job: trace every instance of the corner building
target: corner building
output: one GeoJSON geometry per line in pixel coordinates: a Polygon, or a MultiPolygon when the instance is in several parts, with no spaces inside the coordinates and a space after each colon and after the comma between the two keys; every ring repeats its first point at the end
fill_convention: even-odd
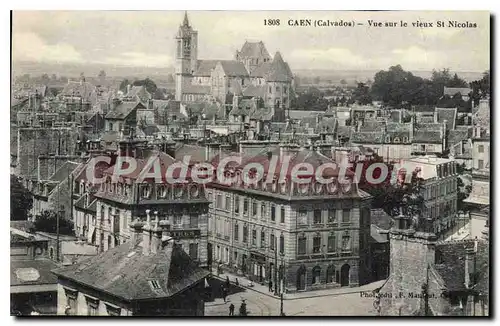
{"type": "MultiPolygon", "coordinates": [[[[290,173],[293,166],[299,163],[311,163],[315,169],[322,164],[334,162],[320,153],[306,149],[290,149],[276,147],[266,149],[255,155],[248,157],[243,156],[241,166],[233,166],[226,169],[226,175],[241,178],[242,167],[251,162],[258,162],[264,166],[264,171],[271,171],[272,157],[279,157],[273,181],[267,184],[261,181],[255,185],[246,186],[242,183],[231,187],[215,182],[209,185],[206,196],[211,201],[209,219],[209,256],[212,255],[212,265],[220,264],[226,269],[259,283],[268,283],[271,279],[275,285],[283,282],[286,292],[305,291],[346,286],[356,286],[369,282],[370,264],[368,253],[370,226],[370,210],[371,196],[361,190],[350,179],[348,184],[340,184],[337,178],[339,170],[326,169],[324,178],[333,178],[333,182],[328,186],[315,181],[305,184],[291,182],[290,173]],[[284,154],[291,158],[284,182],[280,182],[279,175],[284,154]]],[[[265,172],[263,180],[268,177],[265,172]]]]}

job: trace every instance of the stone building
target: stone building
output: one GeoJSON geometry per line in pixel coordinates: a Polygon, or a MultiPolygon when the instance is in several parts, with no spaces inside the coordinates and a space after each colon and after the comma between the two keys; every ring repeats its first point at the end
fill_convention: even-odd
{"type": "Polygon", "coordinates": [[[423,179],[423,190],[424,206],[422,210],[422,214],[433,221],[432,226],[432,231],[439,236],[443,234],[456,224],[457,212],[457,177],[458,177],[456,164],[454,160],[427,156],[425,157],[416,157],[402,161],[402,166],[408,171],[419,171],[418,176],[423,179]]]}
{"type": "Polygon", "coordinates": [[[370,259],[368,252],[370,232],[370,196],[356,187],[354,183],[340,184],[335,181],[327,186],[313,181],[309,184],[299,184],[290,181],[290,170],[285,170],[288,179],[279,182],[278,175],[280,169],[288,169],[283,164],[284,156],[288,154],[291,158],[289,168],[299,163],[311,163],[316,168],[322,164],[332,163],[332,160],[314,151],[284,146],[270,146],[259,153],[242,157],[241,166],[230,165],[226,171],[229,175],[241,178],[242,167],[251,162],[262,164],[266,170],[263,180],[267,178],[266,173],[274,174],[269,168],[274,155],[278,163],[273,182],[266,183],[262,181],[252,186],[237,185],[229,187],[216,182],[208,185],[208,196],[211,202],[209,221],[209,247],[214,263],[218,263],[257,282],[266,282],[271,279],[276,286],[279,280],[283,279],[286,291],[291,292],[345,286],[355,286],[365,283],[369,279],[370,259]]]}
{"type": "Polygon", "coordinates": [[[97,256],[82,262],[53,271],[58,278],[57,293],[57,315],[118,316],[204,316],[203,280],[210,274],[203,269],[176,244],[170,239],[167,221],[151,220],[149,216],[145,222],[135,221],[131,223],[130,240],[97,256]]]}
{"type": "Polygon", "coordinates": [[[378,299],[374,300],[381,316],[448,316],[452,315],[481,316],[488,316],[489,294],[488,286],[489,274],[489,256],[487,243],[476,240],[456,241],[438,241],[434,233],[424,232],[419,226],[415,227],[410,218],[400,215],[396,219],[395,226],[389,231],[390,249],[390,275],[386,282],[377,292],[378,299]]]}
{"type": "Polygon", "coordinates": [[[198,60],[198,32],[194,30],[190,24],[186,13],[176,36],[176,85],[175,100],[185,102],[201,102],[213,99],[224,105],[228,103],[231,95],[240,93],[245,97],[249,99],[256,97],[263,100],[266,107],[271,109],[275,120],[284,122],[286,110],[290,108],[290,101],[293,94],[293,75],[288,64],[283,59],[278,51],[272,59],[262,42],[245,42],[241,50],[236,52],[234,60],[198,60]]]}

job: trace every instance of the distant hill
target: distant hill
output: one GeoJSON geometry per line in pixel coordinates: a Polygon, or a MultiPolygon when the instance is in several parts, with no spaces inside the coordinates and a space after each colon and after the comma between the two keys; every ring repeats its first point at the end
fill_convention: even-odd
{"type": "Polygon", "coordinates": [[[172,67],[159,68],[143,67],[120,66],[101,64],[88,64],[48,63],[26,62],[13,62],[12,65],[13,75],[17,76],[25,74],[29,74],[33,76],[37,76],[46,73],[50,75],[52,74],[61,75],[68,77],[78,77],[83,72],[85,76],[97,76],[101,70],[105,71],[107,76],[118,77],[135,77],[139,78],[148,77],[156,77],[165,78],[174,72],[174,68],[172,67]]]}

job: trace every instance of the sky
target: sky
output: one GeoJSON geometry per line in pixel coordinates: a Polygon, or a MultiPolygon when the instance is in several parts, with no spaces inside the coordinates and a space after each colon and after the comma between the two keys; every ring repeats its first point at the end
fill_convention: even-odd
{"type": "MultiPolygon", "coordinates": [[[[293,69],[360,70],[386,69],[392,65],[401,64],[405,70],[427,70],[449,68],[453,71],[484,71],[490,68],[490,14],[484,11],[450,12],[395,11],[389,12],[308,11],[188,11],[189,22],[198,33],[198,47],[199,59],[233,59],[235,51],[240,49],[245,41],[262,41],[272,56],[278,50],[293,69]],[[364,24],[353,27],[288,27],[289,19],[296,20],[302,19],[340,21],[340,20],[364,24]],[[478,25],[474,28],[436,27],[436,21],[443,21],[447,25],[449,20],[478,25]],[[380,22],[407,22],[408,27],[369,27],[368,20],[380,22]],[[433,28],[412,27],[412,22],[433,22],[433,28]],[[264,19],[280,19],[280,26],[264,26],[264,19]]],[[[54,63],[96,64],[141,67],[166,67],[175,65],[175,36],[185,12],[177,11],[14,11],[12,26],[12,56],[14,64],[19,61],[54,63]]]]}

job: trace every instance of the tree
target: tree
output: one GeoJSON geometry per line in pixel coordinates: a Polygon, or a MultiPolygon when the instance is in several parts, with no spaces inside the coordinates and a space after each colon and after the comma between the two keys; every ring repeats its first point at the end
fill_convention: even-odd
{"type": "Polygon", "coordinates": [[[10,201],[11,209],[10,213],[11,217],[11,220],[28,220],[29,212],[32,208],[33,204],[33,199],[32,195],[21,183],[15,175],[11,174],[11,186],[10,201]]]}
{"type": "MultiPolygon", "coordinates": [[[[57,213],[53,211],[49,210],[43,210],[40,215],[36,217],[36,219],[34,223],[34,227],[36,231],[51,233],[57,233],[57,213]]],[[[62,217],[59,217],[59,233],[63,235],[74,235],[73,226],[73,222],[62,217]]]]}
{"type": "Polygon", "coordinates": [[[455,73],[452,79],[448,81],[447,87],[461,88],[465,88],[468,87],[468,83],[464,80],[458,77],[459,76],[455,73]]]}
{"type": "Polygon", "coordinates": [[[365,105],[373,103],[372,102],[372,98],[370,94],[370,90],[368,86],[367,86],[363,83],[358,83],[358,85],[356,89],[355,89],[353,93],[353,97],[352,97],[354,101],[361,105],[365,105]]]}
{"type": "Polygon", "coordinates": [[[128,79],[124,79],[120,84],[119,86],[119,90],[124,93],[126,93],[127,89],[127,88],[130,83],[128,79]]]}
{"type": "Polygon", "coordinates": [[[480,80],[474,81],[470,84],[471,89],[472,87],[472,92],[471,97],[474,102],[475,105],[478,105],[480,99],[488,98],[490,95],[490,73],[491,72],[487,71],[483,73],[483,77],[480,80]]]}
{"type": "Polygon", "coordinates": [[[346,86],[347,82],[345,79],[341,79],[340,82],[340,84],[344,86],[345,84],[346,86]]]}
{"type": "Polygon", "coordinates": [[[457,177],[457,211],[465,211],[466,208],[464,202],[465,199],[468,198],[472,190],[472,185],[470,184],[469,183],[466,187],[461,177],[457,177]]]}
{"type": "Polygon", "coordinates": [[[154,94],[155,93],[157,89],[157,85],[151,79],[147,78],[143,80],[138,80],[134,81],[132,85],[135,86],[144,86],[146,89],[150,94],[154,94]]]}

